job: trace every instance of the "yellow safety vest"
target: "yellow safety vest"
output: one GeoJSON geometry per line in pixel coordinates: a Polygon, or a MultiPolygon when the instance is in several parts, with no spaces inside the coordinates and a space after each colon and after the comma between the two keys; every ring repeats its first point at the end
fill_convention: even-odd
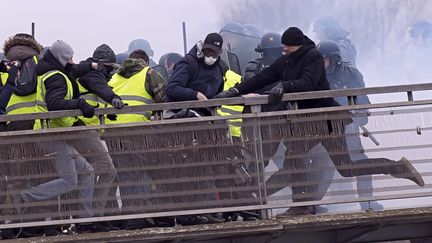
{"type": "MultiPolygon", "coordinates": [[[[80,84],[79,79],[77,82],[80,94],[80,98],[81,98],[85,99],[87,103],[95,107],[97,107],[102,108],[107,106],[107,103],[102,99],[96,95],[96,94],[89,91],[83,86],[80,84]]],[[[82,116],[78,116],[78,119],[82,121],[86,126],[92,126],[99,125],[99,120],[97,116],[91,117],[93,118],[85,118],[82,116]]]]}
{"type": "MultiPolygon", "coordinates": [[[[6,114],[20,114],[33,113],[34,111],[35,104],[36,98],[36,93],[24,96],[20,96],[13,93],[9,100],[9,101],[6,108],[6,114]]],[[[35,55],[33,58],[36,64],[38,63],[38,59],[35,55]]]]}
{"type": "MultiPolygon", "coordinates": [[[[67,92],[64,98],[66,100],[73,99],[73,87],[71,82],[67,76],[63,73],[57,70],[53,70],[48,72],[41,76],[37,76],[37,86],[36,99],[35,112],[37,113],[44,112],[48,111],[45,99],[46,92],[45,81],[52,76],[56,74],[62,75],[66,81],[67,87],[67,92]]],[[[70,127],[77,121],[77,117],[64,117],[62,118],[56,118],[50,120],[50,128],[63,127],[70,127]]],[[[35,131],[42,128],[40,120],[36,120],[34,126],[35,131]]],[[[45,122],[43,127],[47,128],[47,123],[45,122]]]]}
{"type": "MultiPolygon", "coordinates": [[[[245,106],[239,105],[222,105],[221,107],[217,109],[217,114],[223,116],[242,114],[244,107],[245,106]]],[[[234,72],[230,70],[229,70],[225,73],[224,78],[224,85],[223,90],[225,91],[234,86],[241,81],[241,76],[234,72]]],[[[241,134],[241,119],[230,119],[229,122],[229,127],[231,135],[231,136],[240,138],[241,134]]]]}
{"type": "Polygon", "coordinates": [[[8,73],[6,72],[2,73],[4,72],[0,72],[0,76],[2,85],[3,86],[6,84],[8,76],[8,73]]]}
{"type": "MultiPolygon", "coordinates": [[[[145,87],[146,78],[149,67],[145,67],[139,72],[129,78],[125,78],[118,74],[114,74],[108,84],[112,87],[114,93],[120,96],[124,103],[129,106],[133,106],[144,105],[154,103],[153,98],[146,90],[145,87]]],[[[145,122],[150,120],[151,116],[151,112],[150,111],[143,114],[117,114],[117,121],[111,121],[106,118],[106,124],[111,124],[141,122],[145,122]]]]}

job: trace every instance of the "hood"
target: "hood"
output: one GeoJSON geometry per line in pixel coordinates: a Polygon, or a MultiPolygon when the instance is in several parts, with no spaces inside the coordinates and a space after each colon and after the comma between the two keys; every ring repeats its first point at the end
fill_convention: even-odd
{"type": "MultiPolygon", "coordinates": [[[[32,38],[29,38],[21,36],[14,36],[5,41],[3,49],[4,51],[4,55],[7,57],[11,49],[12,48],[16,46],[23,46],[28,47],[37,53],[32,55],[40,55],[42,50],[43,50],[43,46],[38,43],[37,41],[32,38]]],[[[17,60],[19,59],[14,59],[17,60]]]]}
{"type": "Polygon", "coordinates": [[[7,54],[6,57],[8,60],[13,61],[17,60],[19,61],[23,61],[36,55],[37,57],[39,54],[37,51],[30,47],[21,45],[17,45],[15,46],[14,46],[9,49],[7,54]]]}
{"type": "Polygon", "coordinates": [[[111,63],[115,63],[116,61],[116,56],[114,52],[108,45],[104,44],[98,46],[95,50],[92,57],[96,62],[111,63]]]}
{"type": "Polygon", "coordinates": [[[305,36],[305,45],[304,45],[298,50],[288,55],[288,57],[296,59],[297,58],[302,57],[305,53],[314,48],[316,48],[316,46],[315,44],[309,37],[305,36]]]}
{"type": "Polygon", "coordinates": [[[200,59],[204,57],[204,54],[202,52],[202,48],[203,42],[201,41],[196,44],[189,50],[188,55],[190,55],[198,59],[200,59]]]}
{"type": "Polygon", "coordinates": [[[219,57],[215,63],[213,65],[209,66],[208,65],[204,63],[204,55],[202,51],[203,42],[201,41],[198,42],[198,43],[193,46],[190,50],[187,55],[188,55],[192,56],[197,59],[198,63],[199,63],[205,68],[210,68],[210,69],[219,64],[221,58],[219,57]]]}
{"type": "Polygon", "coordinates": [[[37,76],[40,76],[50,71],[54,70],[58,70],[66,74],[67,73],[65,69],[60,63],[52,54],[50,50],[48,50],[45,54],[42,59],[40,59],[36,67],[36,69],[35,71],[37,76]]]}
{"type": "Polygon", "coordinates": [[[140,59],[127,58],[123,63],[121,67],[118,72],[118,74],[125,78],[129,78],[139,72],[144,68],[147,66],[144,60],[140,59]]]}
{"type": "Polygon", "coordinates": [[[49,51],[51,52],[52,56],[54,56],[63,67],[65,67],[68,61],[73,57],[74,53],[74,52],[71,46],[67,43],[61,40],[57,40],[50,46],[49,51]]]}

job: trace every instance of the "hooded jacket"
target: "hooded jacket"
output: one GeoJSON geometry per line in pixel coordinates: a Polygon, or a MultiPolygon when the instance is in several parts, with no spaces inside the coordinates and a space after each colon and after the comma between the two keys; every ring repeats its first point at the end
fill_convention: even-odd
{"type": "Polygon", "coordinates": [[[198,57],[199,50],[198,45],[195,45],[189,52],[188,54],[197,60],[198,66],[196,72],[196,79],[189,81],[188,62],[185,57],[175,64],[173,72],[168,82],[166,90],[168,101],[184,101],[197,100],[197,93],[200,92],[205,95],[209,99],[213,98],[217,94],[222,91],[224,82],[222,71],[219,64],[220,57],[213,65],[209,66],[204,63],[203,57],[198,57]]]}
{"type": "MultiPolygon", "coordinates": [[[[32,38],[25,37],[16,35],[12,37],[5,41],[4,48],[5,56],[8,60],[13,61],[23,61],[34,56],[38,56],[38,60],[43,47],[32,38]]],[[[6,108],[10,99],[13,94],[14,90],[14,86],[9,83],[5,83],[7,84],[0,89],[0,113],[5,111],[6,108]]]]}
{"type": "Polygon", "coordinates": [[[72,83],[73,89],[73,95],[74,99],[69,100],[65,100],[64,98],[67,92],[67,85],[66,81],[63,76],[59,74],[55,74],[48,78],[44,82],[46,89],[45,101],[47,105],[49,111],[59,110],[63,110],[78,109],[79,98],[79,93],[77,84],[75,81],[75,79],[87,73],[91,70],[91,62],[85,62],[78,65],[71,65],[69,64],[64,67],[59,62],[52,54],[50,50],[48,50],[43,57],[39,62],[36,67],[36,75],[39,76],[43,75],[47,72],[57,70],[67,75],[69,79],[72,83]]]}
{"type": "MultiPolygon", "coordinates": [[[[121,98],[114,93],[108,83],[111,77],[110,72],[111,70],[107,68],[102,68],[100,71],[92,70],[80,77],[78,81],[84,88],[98,96],[106,102],[111,103],[113,98],[121,98]]],[[[115,63],[115,53],[108,45],[104,44],[96,48],[92,57],[81,63],[91,62],[106,63],[115,63]]]]}
{"type": "MultiPolygon", "coordinates": [[[[280,57],[271,65],[263,70],[263,72],[248,80],[235,86],[241,95],[254,92],[261,89],[266,86],[274,83],[280,81],[283,83],[285,93],[304,92],[326,90],[330,89],[325,70],[323,58],[319,51],[316,48],[314,42],[305,36],[305,45],[295,52],[288,55],[284,55],[280,57]]],[[[324,99],[303,100],[298,102],[299,108],[313,108],[335,106],[340,105],[332,98],[322,98],[324,99]]]]}
{"type": "MultiPolygon", "coordinates": [[[[78,81],[83,87],[92,93],[96,94],[98,96],[106,102],[110,104],[113,98],[121,98],[113,92],[111,87],[107,84],[111,76],[109,72],[105,69],[101,70],[102,71],[91,70],[79,78],[78,81]]],[[[92,58],[89,58],[85,61],[80,63],[90,63],[96,61],[92,58]]]]}

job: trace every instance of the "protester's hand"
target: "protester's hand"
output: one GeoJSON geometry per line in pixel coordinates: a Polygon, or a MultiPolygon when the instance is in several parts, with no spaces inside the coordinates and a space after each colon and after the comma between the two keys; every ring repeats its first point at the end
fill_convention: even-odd
{"type": "Polygon", "coordinates": [[[111,102],[111,103],[116,109],[120,109],[124,107],[125,105],[121,99],[119,98],[113,98],[111,102]]]}
{"type": "Polygon", "coordinates": [[[214,97],[214,99],[225,98],[235,97],[239,95],[239,91],[235,88],[233,87],[229,89],[218,94],[214,97]]]}
{"type": "Polygon", "coordinates": [[[284,93],[284,89],[283,84],[284,83],[280,82],[272,88],[269,93],[268,100],[268,104],[271,105],[275,105],[281,102],[284,93]]]}
{"type": "Polygon", "coordinates": [[[6,83],[7,84],[14,86],[16,85],[15,80],[16,82],[16,78],[19,70],[19,67],[15,65],[12,65],[9,69],[8,73],[8,77],[6,83]]]}
{"type": "Polygon", "coordinates": [[[6,60],[2,60],[0,63],[0,72],[7,72],[7,61],[6,60]]]}
{"type": "Polygon", "coordinates": [[[92,106],[85,101],[85,99],[80,98],[79,101],[78,106],[81,111],[82,111],[83,117],[88,118],[92,118],[94,116],[95,112],[95,108],[96,107],[92,106]]]}
{"type": "Polygon", "coordinates": [[[200,92],[198,92],[197,95],[197,99],[201,101],[205,101],[208,100],[206,96],[200,92]]]}

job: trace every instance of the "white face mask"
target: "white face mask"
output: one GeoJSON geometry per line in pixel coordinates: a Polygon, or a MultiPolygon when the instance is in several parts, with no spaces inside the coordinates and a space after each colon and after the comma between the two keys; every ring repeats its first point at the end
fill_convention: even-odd
{"type": "Polygon", "coordinates": [[[217,58],[215,58],[210,56],[210,57],[205,56],[204,59],[204,63],[205,61],[206,65],[210,66],[214,64],[217,60],[217,58]]]}

